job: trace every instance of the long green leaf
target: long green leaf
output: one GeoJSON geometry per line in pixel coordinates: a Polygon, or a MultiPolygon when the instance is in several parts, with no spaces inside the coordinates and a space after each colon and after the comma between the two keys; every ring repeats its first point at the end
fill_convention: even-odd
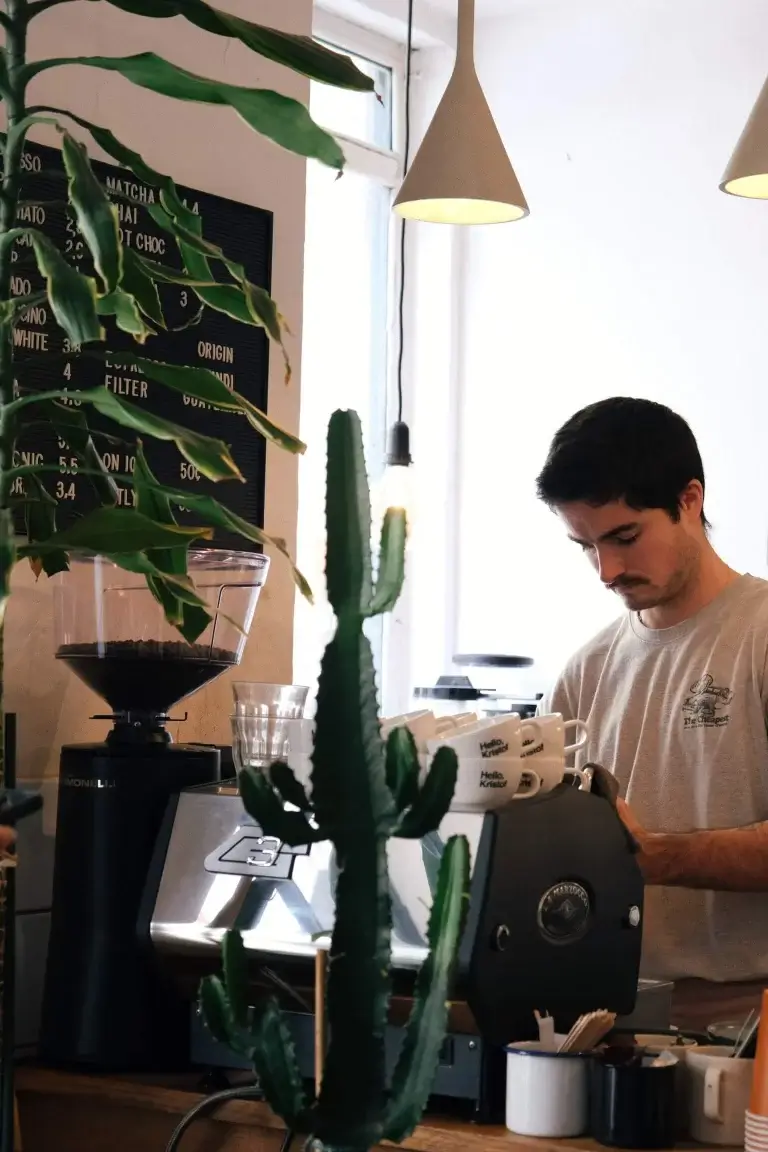
{"type": "MultiPolygon", "coordinates": [[[[157,549],[151,546],[145,551],[119,551],[104,552],[103,555],[125,570],[149,578],[162,578],[184,604],[196,608],[205,607],[205,601],[200,597],[188,575],[165,574],[149,558],[157,549]]],[[[199,530],[201,537],[210,538],[210,531],[204,528],[199,530]]],[[[189,538],[186,543],[190,544],[189,538]]]]}
{"type": "Polygon", "coordinates": [[[68,177],[69,200],[75,210],[78,226],[88,245],[98,272],[108,293],[115,293],[122,277],[123,261],[123,252],[119,234],[118,213],[93,173],[85,147],[75,140],[65,129],[61,128],[63,161],[68,177]]]}
{"type": "Polygon", "coordinates": [[[10,594],[10,584],[11,572],[16,559],[15,534],[12,513],[10,508],[0,508],[0,627],[2,625],[7,604],[10,594]]]}
{"type": "Polygon", "coordinates": [[[22,82],[27,82],[44,71],[64,65],[81,65],[118,73],[136,85],[166,96],[186,101],[231,107],[257,132],[290,151],[310,159],[316,159],[330,167],[340,170],[344,167],[344,156],[336,140],[313,121],[307,110],[300,102],[269,89],[250,89],[219,82],[188,71],[150,52],[127,57],[82,56],[47,59],[28,64],[22,70],[22,82]]]}
{"type": "Polygon", "coordinates": [[[290,565],[293,579],[303,597],[312,603],[313,597],[311,589],[305,578],[293,563],[284,540],[271,536],[224,506],[211,496],[159,486],[157,490],[169,498],[171,502],[199,515],[212,527],[235,533],[257,545],[272,547],[283,555],[290,565]]]}
{"type": "Polygon", "coordinates": [[[359,91],[373,91],[373,80],[357,68],[350,58],[325,47],[308,37],[283,32],[250,22],[215,8],[199,0],[166,0],[160,5],[154,0],[108,0],[115,6],[125,11],[153,18],[164,18],[180,15],[204,30],[211,33],[240,40],[253,51],[311,79],[337,87],[359,91]]]}
{"type": "Polygon", "coordinates": [[[26,318],[25,313],[30,309],[38,306],[47,300],[47,294],[44,290],[29,295],[16,297],[0,302],[0,322],[5,323],[9,321],[13,323],[24,322],[26,318]]]}
{"type": "Polygon", "coordinates": [[[445,1033],[451,984],[468,908],[470,861],[468,842],[464,836],[454,836],[448,840],[441,859],[437,891],[431,912],[428,929],[429,954],[417,977],[412,1010],[400,1055],[393,1075],[391,1100],[384,1123],[384,1139],[400,1142],[412,1132],[420,1120],[433,1086],[445,1033]]]}
{"type": "Polygon", "coordinates": [[[98,145],[119,164],[129,169],[139,179],[158,189],[174,189],[173,179],[148,166],[141,155],[120,142],[111,131],[96,124],[70,111],[55,107],[39,106],[32,110],[38,112],[50,112],[57,116],[65,116],[86,130],[98,145]]]}
{"type": "Polygon", "coordinates": [[[140,257],[133,249],[127,248],[123,250],[123,272],[121,284],[122,289],[133,298],[143,314],[158,327],[163,329],[167,327],[157,287],[154,281],[141,265],[140,257]]]}
{"type": "Polygon", "coordinates": [[[69,397],[91,405],[104,416],[141,434],[149,435],[157,439],[174,442],[181,454],[205,476],[214,481],[243,478],[232,457],[228,446],[222,441],[193,431],[156,415],[144,408],[122,399],[105,387],[99,387],[89,390],[68,392],[69,397]]]}
{"type": "Polygon", "coordinates": [[[106,316],[114,316],[118,328],[132,336],[138,343],[143,344],[150,335],[154,334],[154,330],[146,324],[143,320],[136,301],[132,295],[119,287],[98,299],[97,308],[99,315],[106,316]]]}
{"type": "MultiPolygon", "coordinates": [[[[213,617],[205,603],[192,604],[180,596],[176,581],[163,576],[148,576],[147,582],[151,592],[163,607],[166,617],[189,642],[194,642],[203,633],[213,617]]],[[[136,447],[136,457],[134,471],[134,487],[137,510],[158,523],[175,524],[170,501],[159,486],[146,460],[140,439],[136,447]]],[[[187,577],[187,554],[185,546],[177,548],[151,551],[147,557],[164,573],[171,577],[187,577]]]]}
{"type": "Polygon", "coordinates": [[[391,508],[386,510],[382,526],[378,570],[376,584],[368,614],[372,616],[391,611],[396,604],[402,590],[405,574],[405,548],[407,529],[406,512],[402,509],[391,508]]]}
{"type": "MultiPolygon", "coordinates": [[[[190,232],[200,221],[192,212],[185,214],[171,178],[150,167],[138,153],[124,145],[108,130],[69,111],[41,106],[36,111],[48,111],[60,116],[66,116],[86,130],[104,151],[138,178],[164,194],[166,215],[190,232]]],[[[271,339],[279,343],[286,365],[286,379],[290,378],[290,365],[283,341],[284,323],[273,300],[263,288],[249,283],[241,266],[231,261],[214,244],[205,249],[211,257],[223,260],[242,289],[244,304],[235,300],[231,293],[226,301],[231,316],[236,308],[236,317],[250,323],[257,323],[264,327],[271,339]]],[[[134,261],[152,280],[185,285],[194,291],[198,288],[210,290],[211,306],[222,310],[224,295],[212,292],[220,286],[207,268],[201,278],[192,276],[186,270],[182,272],[139,256],[130,249],[124,249],[124,271],[123,287],[134,296],[145,315],[161,327],[165,326],[158,312],[152,310],[152,301],[148,307],[144,290],[137,291],[132,283],[126,282],[126,275],[134,261]]],[[[202,244],[206,243],[200,234],[197,238],[202,244]]],[[[186,244],[185,252],[192,251],[191,246],[186,244]]]]}
{"type": "MultiPolygon", "coordinates": [[[[148,210],[155,222],[175,238],[193,291],[207,305],[241,322],[263,327],[271,339],[280,346],[284,361],[286,384],[291,378],[291,366],[284,340],[285,323],[269,293],[249,281],[243,266],[227,257],[221,248],[203,238],[200,218],[185,208],[174,191],[161,193],[162,204],[149,205],[148,210]],[[221,284],[215,281],[208,263],[209,259],[222,261],[237,285],[221,284]]],[[[145,260],[146,270],[151,273],[152,269],[145,260]]]]}
{"type": "Polygon", "coordinates": [[[159,525],[132,509],[116,508],[101,508],[93,511],[47,539],[19,549],[21,556],[61,549],[91,554],[134,553],[153,548],[170,548],[197,538],[210,538],[212,532],[205,528],[187,528],[159,525]]]}
{"type": "MultiPolygon", "coordinates": [[[[25,488],[32,497],[25,506],[25,525],[29,544],[47,539],[56,533],[56,514],[57,502],[48,492],[38,477],[30,474],[25,481],[25,488]]],[[[38,555],[29,555],[29,561],[36,575],[43,571],[50,577],[59,572],[67,571],[69,567],[67,555],[64,550],[58,550],[38,555]]]]}
{"type": "Polygon", "coordinates": [[[230,391],[222,381],[209,369],[175,365],[119,352],[107,352],[102,355],[113,363],[125,362],[135,366],[147,379],[220,409],[243,413],[255,430],[282,449],[294,453],[304,453],[306,445],[270,419],[259,409],[239,393],[230,391]]]}
{"type": "Polygon", "coordinates": [[[36,229],[24,229],[31,240],[39,270],[46,280],[47,293],[55,318],[75,346],[102,340],[105,336],[97,314],[97,293],[95,280],[85,276],[69,265],[50,239],[36,229]]]}
{"type": "MultiPolygon", "coordinates": [[[[85,415],[80,409],[52,400],[39,402],[38,409],[50,423],[59,438],[65,442],[80,464],[86,471],[89,480],[101,503],[110,506],[117,504],[119,491],[95,446],[85,415]]],[[[62,398],[68,394],[62,391],[62,398]]]]}

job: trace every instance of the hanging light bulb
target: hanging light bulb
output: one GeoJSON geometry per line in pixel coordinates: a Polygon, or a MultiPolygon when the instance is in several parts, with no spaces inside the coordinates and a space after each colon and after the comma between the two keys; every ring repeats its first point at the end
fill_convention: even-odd
{"type": "Polygon", "coordinates": [[[479,224],[510,222],[528,215],[529,208],[508,156],[476,73],[474,58],[474,0],[458,0],[458,25],[456,62],[449,83],[394,202],[395,210],[404,218],[436,223],[479,224]]]}
{"type": "Polygon", "coordinates": [[[719,186],[722,191],[736,196],[758,199],[768,199],[768,80],[766,80],[739,139],[719,186]]]}
{"type": "Polygon", "coordinates": [[[397,421],[390,429],[385,471],[378,487],[376,505],[381,517],[388,508],[403,509],[406,513],[410,537],[415,518],[414,477],[412,458],[410,452],[410,435],[408,425],[402,421],[397,421]]]}

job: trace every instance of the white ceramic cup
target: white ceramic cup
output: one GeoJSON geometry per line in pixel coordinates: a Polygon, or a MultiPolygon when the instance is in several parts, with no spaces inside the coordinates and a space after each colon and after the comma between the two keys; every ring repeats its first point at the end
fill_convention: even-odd
{"type": "Polygon", "coordinates": [[[588,726],[585,721],[577,719],[565,721],[561,713],[553,713],[535,717],[536,732],[526,736],[522,753],[525,757],[541,756],[566,758],[586,745],[588,737],[588,726]],[[578,734],[571,743],[566,742],[572,733],[578,734]]]}
{"type": "Polygon", "coordinates": [[[437,717],[437,735],[441,736],[445,734],[450,734],[464,728],[477,724],[479,718],[477,714],[472,712],[437,717]]]}
{"type": "Polygon", "coordinates": [[[721,1046],[689,1047],[685,1052],[683,1067],[686,1087],[687,1112],[689,1132],[693,1139],[704,1144],[738,1147],[744,1146],[745,1114],[748,1108],[755,1060],[731,1058],[729,1049],[721,1046]]]}
{"type": "Polygon", "coordinates": [[[431,710],[420,710],[413,712],[393,717],[382,719],[380,723],[381,737],[386,741],[390,732],[396,728],[407,727],[413,736],[419,752],[424,753],[427,747],[427,742],[438,735],[437,718],[431,710]]]}
{"type": "Polygon", "coordinates": [[[498,757],[489,759],[460,757],[456,784],[450,810],[455,811],[486,811],[503,806],[512,800],[519,791],[520,796],[533,796],[540,790],[541,782],[535,771],[529,769],[525,761],[518,757],[498,757]],[[525,772],[525,787],[521,789],[522,778],[525,772]]]}
{"type": "Polygon", "coordinates": [[[522,756],[523,766],[535,771],[540,778],[542,791],[551,791],[562,782],[566,773],[579,777],[583,788],[588,778],[584,770],[567,767],[563,758],[559,757],[544,757],[540,756],[528,757],[522,756]]]}
{"type": "Polygon", "coordinates": [[[440,747],[446,745],[453,748],[460,760],[490,760],[500,758],[520,758],[524,740],[529,736],[536,737],[536,721],[524,722],[515,712],[494,720],[480,720],[473,724],[462,728],[457,732],[449,734],[445,733],[428,741],[427,750],[434,755],[440,747]]]}
{"type": "Polygon", "coordinates": [[[588,1122],[588,1056],[577,1054],[559,1054],[542,1052],[539,1040],[510,1045],[506,1051],[507,1078],[506,1083],[506,1126],[510,1131],[524,1136],[554,1138],[578,1137],[585,1133],[588,1122]]]}

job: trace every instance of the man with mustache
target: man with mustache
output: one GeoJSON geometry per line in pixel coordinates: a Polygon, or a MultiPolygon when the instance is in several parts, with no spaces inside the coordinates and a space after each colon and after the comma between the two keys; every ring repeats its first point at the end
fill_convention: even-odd
{"type": "Polygon", "coordinates": [[[639,862],[647,884],[643,949],[643,975],[676,981],[675,1016],[678,1023],[699,1028],[719,1018],[736,1018],[758,1004],[768,973],[768,581],[733,571],[711,546],[704,509],[705,475],[695,437],[684,420],[666,407],[643,399],[615,398],[592,405],[573,416],[556,434],[538,481],[538,492],[591,562],[603,584],[622,599],[627,613],[587,644],[567,664],[543,709],[589,721],[589,742],[579,757],[610,769],[620,785],[619,813],[639,844],[639,862]]]}

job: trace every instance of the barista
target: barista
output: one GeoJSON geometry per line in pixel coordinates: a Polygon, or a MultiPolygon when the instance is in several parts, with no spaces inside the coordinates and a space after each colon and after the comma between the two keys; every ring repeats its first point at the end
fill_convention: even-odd
{"type": "Polygon", "coordinates": [[[581,756],[613,771],[620,785],[620,814],[639,844],[639,861],[647,884],[643,952],[643,976],[675,980],[674,1018],[682,1026],[698,1029],[717,1019],[736,1018],[758,1004],[768,972],[768,581],[733,571],[711,547],[704,509],[704,471],[695,438],[685,421],[667,408],[646,400],[613,398],[581,410],[557,432],[538,482],[538,495],[555,512],[574,544],[583,550],[605,587],[622,600],[627,612],[571,657],[546,703],[548,710],[589,721],[589,741],[581,756]]]}

